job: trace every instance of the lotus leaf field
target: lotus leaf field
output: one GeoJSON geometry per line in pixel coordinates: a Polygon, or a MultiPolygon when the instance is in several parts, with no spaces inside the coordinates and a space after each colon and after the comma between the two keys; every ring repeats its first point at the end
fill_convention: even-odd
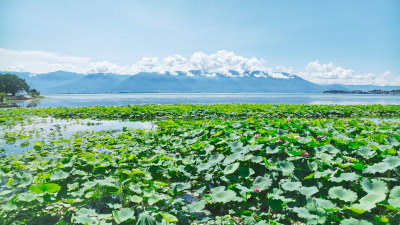
{"type": "MultiPolygon", "coordinates": [[[[400,105],[352,105],[348,106],[326,105],[152,105],[109,107],[23,109],[0,109],[0,129],[11,130],[14,125],[24,123],[34,116],[64,118],[119,119],[152,120],[158,125],[156,130],[135,130],[122,127],[118,132],[107,130],[89,133],[78,133],[69,139],[59,138],[50,142],[38,141],[32,149],[19,155],[10,155],[3,153],[0,157],[0,174],[2,181],[0,188],[0,224],[137,224],[144,225],[167,224],[338,224],[345,225],[400,224],[400,105]]],[[[24,134],[18,133],[12,138],[17,139],[24,134]]]]}

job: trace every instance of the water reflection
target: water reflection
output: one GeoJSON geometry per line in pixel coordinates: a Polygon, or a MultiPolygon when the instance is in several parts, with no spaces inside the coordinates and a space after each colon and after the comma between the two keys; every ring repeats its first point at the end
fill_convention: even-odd
{"type": "Polygon", "coordinates": [[[131,129],[141,129],[152,130],[156,129],[156,125],[151,122],[139,122],[111,120],[107,121],[103,120],[79,119],[80,120],[72,119],[39,118],[33,118],[31,121],[11,127],[0,127],[0,149],[5,149],[6,154],[10,155],[13,154],[19,154],[34,147],[34,142],[41,141],[45,143],[49,143],[53,140],[70,139],[75,134],[79,132],[91,133],[103,130],[112,130],[115,132],[121,132],[124,128],[131,129]]]}

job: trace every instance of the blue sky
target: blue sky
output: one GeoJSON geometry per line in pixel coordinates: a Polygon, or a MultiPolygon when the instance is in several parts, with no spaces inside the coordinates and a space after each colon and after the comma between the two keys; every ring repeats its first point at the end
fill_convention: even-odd
{"type": "MultiPolygon", "coordinates": [[[[279,66],[289,68],[296,73],[305,72],[310,63],[317,62],[319,66],[316,70],[321,72],[326,64],[327,68],[351,70],[354,75],[372,74],[377,75],[390,71],[392,76],[400,77],[400,0],[339,0],[333,1],[293,0],[270,1],[262,0],[241,1],[231,0],[174,0],[162,1],[148,0],[144,1],[62,0],[57,1],[29,0],[1,0],[0,5],[0,47],[4,50],[45,52],[65,56],[88,57],[90,62],[105,61],[121,66],[134,64],[144,57],[156,57],[160,59],[177,54],[187,58],[200,51],[208,55],[216,54],[219,50],[225,50],[246,58],[254,57],[266,60],[266,65],[272,68],[279,66]]],[[[3,51],[3,57],[8,56],[3,51]]]]}

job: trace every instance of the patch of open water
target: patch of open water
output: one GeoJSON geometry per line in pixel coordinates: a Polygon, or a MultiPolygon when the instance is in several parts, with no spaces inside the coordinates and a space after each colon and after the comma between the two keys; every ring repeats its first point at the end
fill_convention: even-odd
{"type": "Polygon", "coordinates": [[[137,129],[154,130],[157,126],[152,122],[125,121],[113,120],[103,120],[81,119],[68,119],[42,118],[36,117],[27,122],[11,127],[0,127],[0,147],[7,155],[20,154],[27,150],[29,150],[33,148],[35,142],[40,141],[46,143],[52,140],[63,138],[64,139],[68,139],[78,132],[96,132],[104,130],[115,130],[115,132],[121,131],[125,127],[128,129],[137,129]]]}

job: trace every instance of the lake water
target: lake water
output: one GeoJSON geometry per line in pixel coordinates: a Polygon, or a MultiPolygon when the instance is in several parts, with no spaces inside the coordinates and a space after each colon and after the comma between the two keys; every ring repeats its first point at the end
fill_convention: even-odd
{"type": "Polygon", "coordinates": [[[69,94],[45,95],[43,99],[31,101],[18,101],[13,103],[9,103],[7,107],[72,107],[95,106],[124,105],[133,104],[137,105],[142,104],[186,104],[190,103],[203,104],[234,103],[256,103],[279,104],[338,104],[342,105],[351,104],[400,104],[400,95],[380,95],[340,94],[321,94],[299,93],[128,93],[119,93],[117,94],[69,94]]]}
{"type": "Polygon", "coordinates": [[[44,143],[48,143],[53,140],[62,139],[71,139],[76,133],[83,132],[90,133],[105,130],[111,130],[114,132],[121,132],[125,126],[128,129],[135,129],[154,130],[158,127],[152,122],[127,121],[113,120],[102,120],[80,119],[67,119],[45,118],[34,117],[29,120],[17,125],[10,127],[0,126],[0,149],[5,150],[5,153],[9,155],[16,154],[20,154],[25,151],[33,148],[35,141],[41,141],[44,143]]]}

